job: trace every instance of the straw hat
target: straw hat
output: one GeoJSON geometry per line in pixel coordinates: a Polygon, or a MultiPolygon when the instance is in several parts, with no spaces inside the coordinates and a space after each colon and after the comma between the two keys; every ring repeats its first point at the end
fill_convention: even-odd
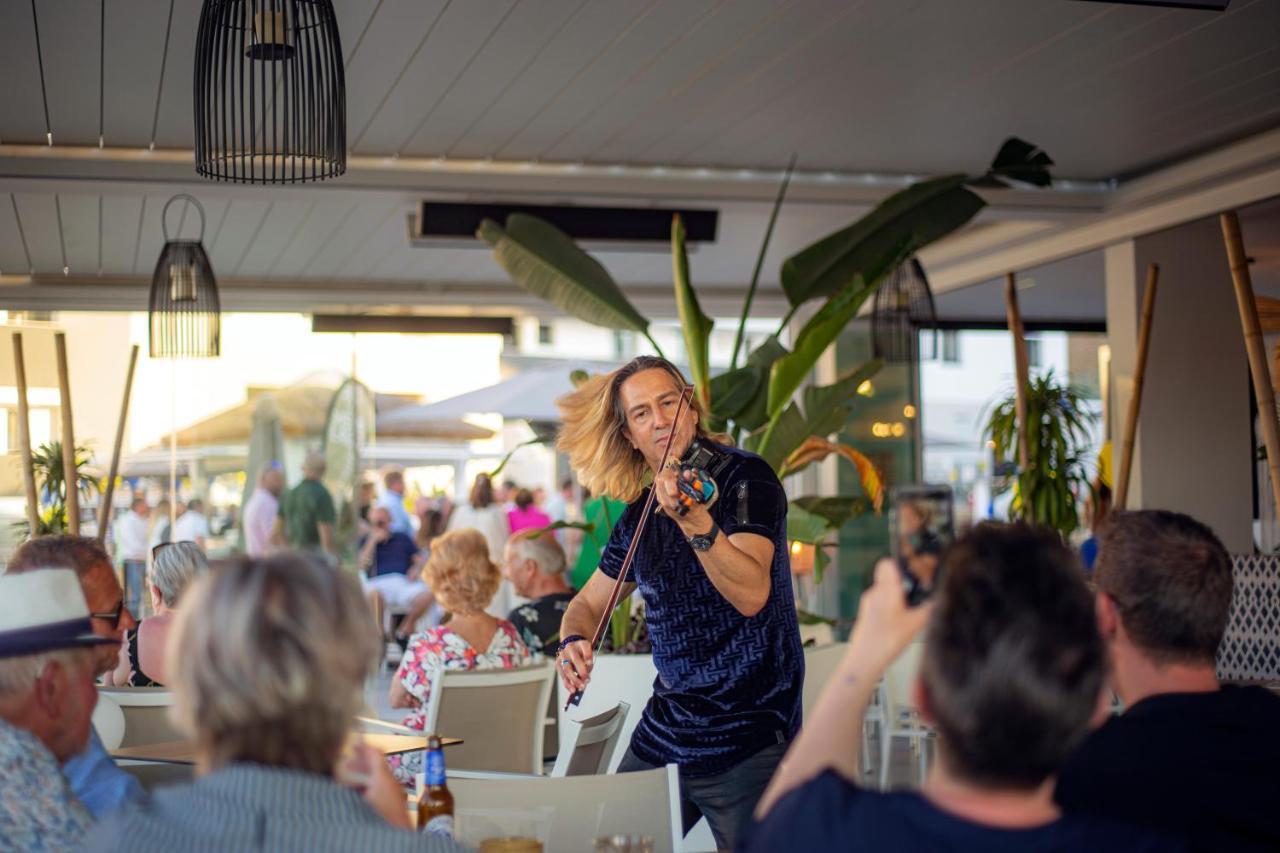
{"type": "Polygon", "coordinates": [[[59,649],[119,643],[117,639],[93,634],[88,606],[76,574],[69,569],[51,568],[12,574],[0,575],[0,658],[32,654],[59,649]]]}

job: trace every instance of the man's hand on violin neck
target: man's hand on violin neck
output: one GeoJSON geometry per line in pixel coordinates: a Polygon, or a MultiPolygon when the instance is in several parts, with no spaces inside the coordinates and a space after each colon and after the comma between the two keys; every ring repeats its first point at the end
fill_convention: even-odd
{"type": "Polygon", "coordinates": [[[656,501],[663,512],[675,522],[686,536],[703,535],[711,528],[712,520],[706,505],[694,502],[683,515],[679,514],[683,508],[678,482],[678,478],[687,474],[673,467],[669,467],[655,476],[654,485],[656,501]]]}
{"type": "Polygon", "coordinates": [[[590,642],[586,640],[580,640],[568,645],[560,651],[557,660],[557,667],[560,673],[561,679],[568,691],[573,692],[583,689],[590,680],[590,673],[594,663],[594,657],[590,642]]]}

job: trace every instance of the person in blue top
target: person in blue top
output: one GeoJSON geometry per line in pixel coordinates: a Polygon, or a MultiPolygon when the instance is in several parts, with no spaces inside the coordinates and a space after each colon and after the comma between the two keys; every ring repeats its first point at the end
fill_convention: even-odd
{"type": "Polygon", "coordinates": [[[786,546],[786,495],[770,466],[758,456],[729,446],[705,431],[705,415],[695,395],[686,394],[687,408],[677,423],[675,417],[686,383],[679,370],[664,359],[643,355],[610,374],[595,376],[558,401],[564,420],[558,443],[586,488],[627,502],[594,572],[564,613],[557,664],[567,690],[581,690],[590,680],[593,656],[590,642],[639,523],[652,475],[657,505],[638,543],[623,591],[641,590],[657,673],[654,689],[619,769],[621,773],[674,763],[679,766],[684,831],[705,815],[719,847],[731,849],[801,722],[800,699],[804,668],[786,546]],[[678,514],[677,469],[658,470],[670,439],[670,460],[682,459],[694,445],[707,455],[719,498],[678,514]]]}
{"type": "Polygon", "coordinates": [[[903,577],[894,560],[879,561],[873,585],[863,594],[848,649],[756,811],[761,818],[739,850],[1063,851],[1156,851],[1184,849],[1181,843],[1135,826],[1062,810],[1053,800],[1055,773],[1087,732],[1100,707],[1106,662],[1092,603],[1073,554],[1050,528],[984,523],[944,553],[936,602],[913,608],[905,601],[903,577]],[[875,792],[857,785],[862,718],[882,673],[928,625],[914,692],[920,713],[937,729],[937,759],[920,791],[875,792]]]}

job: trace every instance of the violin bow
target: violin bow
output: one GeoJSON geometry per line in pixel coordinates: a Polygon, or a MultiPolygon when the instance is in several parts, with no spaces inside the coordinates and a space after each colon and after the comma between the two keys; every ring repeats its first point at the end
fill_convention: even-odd
{"type": "MultiPolygon", "coordinates": [[[[601,643],[606,629],[619,600],[639,543],[656,499],[656,489],[652,486],[625,555],[622,567],[614,583],[609,599],[594,633],[591,643],[593,657],[601,643]]],[[[693,386],[685,384],[681,392],[680,398],[658,471],[666,470],[670,452],[685,406],[687,392],[693,391],[693,386]]],[[[571,694],[565,706],[565,711],[579,704],[585,690],[585,686],[571,694]]]]}

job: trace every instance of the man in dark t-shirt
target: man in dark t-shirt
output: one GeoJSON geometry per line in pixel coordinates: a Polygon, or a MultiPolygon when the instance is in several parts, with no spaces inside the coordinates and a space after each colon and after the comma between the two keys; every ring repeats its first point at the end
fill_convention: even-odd
{"type": "Polygon", "coordinates": [[[1022,525],[983,524],[954,544],[943,556],[937,602],[912,609],[905,600],[902,575],[893,559],[877,564],[873,586],[863,594],[848,649],[758,808],[762,819],[739,850],[974,851],[1099,852],[1183,850],[1178,840],[1103,817],[1077,815],[1057,807],[1052,800],[1053,773],[1087,730],[1103,684],[1104,652],[1075,556],[1052,530],[1022,525]],[[915,692],[921,715],[935,726],[938,757],[921,791],[882,793],[857,785],[862,717],[882,674],[928,623],[915,692]]]}
{"type": "Polygon", "coordinates": [[[336,555],[334,528],[336,514],[333,499],[321,481],[325,473],[326,463],[323,454],[312,452],[307,455],[303,467],[304,479],[284,495],[280,502],[278,519],[273,538],[278,542],[300,550],[323,551],[330,555],[336,555]]]}
{"type": "Polygon", "coordinates": [[[1208,527],[1185,515],[1163,511],[1113,512],[1101,532],[1096,568],[1098,621],[1112,660],[1112,685],[1127,709],[1091,735],[1064,766],[1055,795],[1065,808],[1140,822],[1185,836],[1193,849],[1207,851],[1280,850],[1280,698],[1263,688],[1220,686],[1215,672],[1215,655],[1225,629],[1233,591],[1232,565],[1223,545],[1208,527]]]}
{"type": "Polygon", "coordinates": [[[593,655],[589,640],[606,608],[609,596],[634,539],[634,558],[621,590],[626,594],[640,588],[658,677],[619,769],[623,772],[674,763],[679,766],[684,831],[705,814],[719,848],[732,848],[801,721],[800,695],[804,669],[786,545],[786,497],[777,476],[761,457],[716,442],[704,431],[701,407],[677,369],[663,359],[644,355],[611,374],[592,378],[559,402],[565,420],[560,442],[583,483],[595,493],[611,494],[630,503],[613,530],[595,572],[564,614],[559,664],[566,690],[582,689],[589,677],[593,655]],[[669,462],[688,456],[695,440],[719,495],[712,503],[695,503],[681,515],[677,477],[688,475],[661,463],[669,445],[669,462]],[[656,505],[641,536],[637,534],[648,495],[646,476],[652,474],[656,505]]]}
{"type": "Polygon", "coordinates": [[[512,535],[505,545],[501,569],[504,578],[511,582],[515,594],[530,601],[513,609],[508,617],[529,650],[554,657],[558,647],[561,621],[575,593],[565,581],[566,559],[563,549],[550,533],[527,529],[512,535]]]}

